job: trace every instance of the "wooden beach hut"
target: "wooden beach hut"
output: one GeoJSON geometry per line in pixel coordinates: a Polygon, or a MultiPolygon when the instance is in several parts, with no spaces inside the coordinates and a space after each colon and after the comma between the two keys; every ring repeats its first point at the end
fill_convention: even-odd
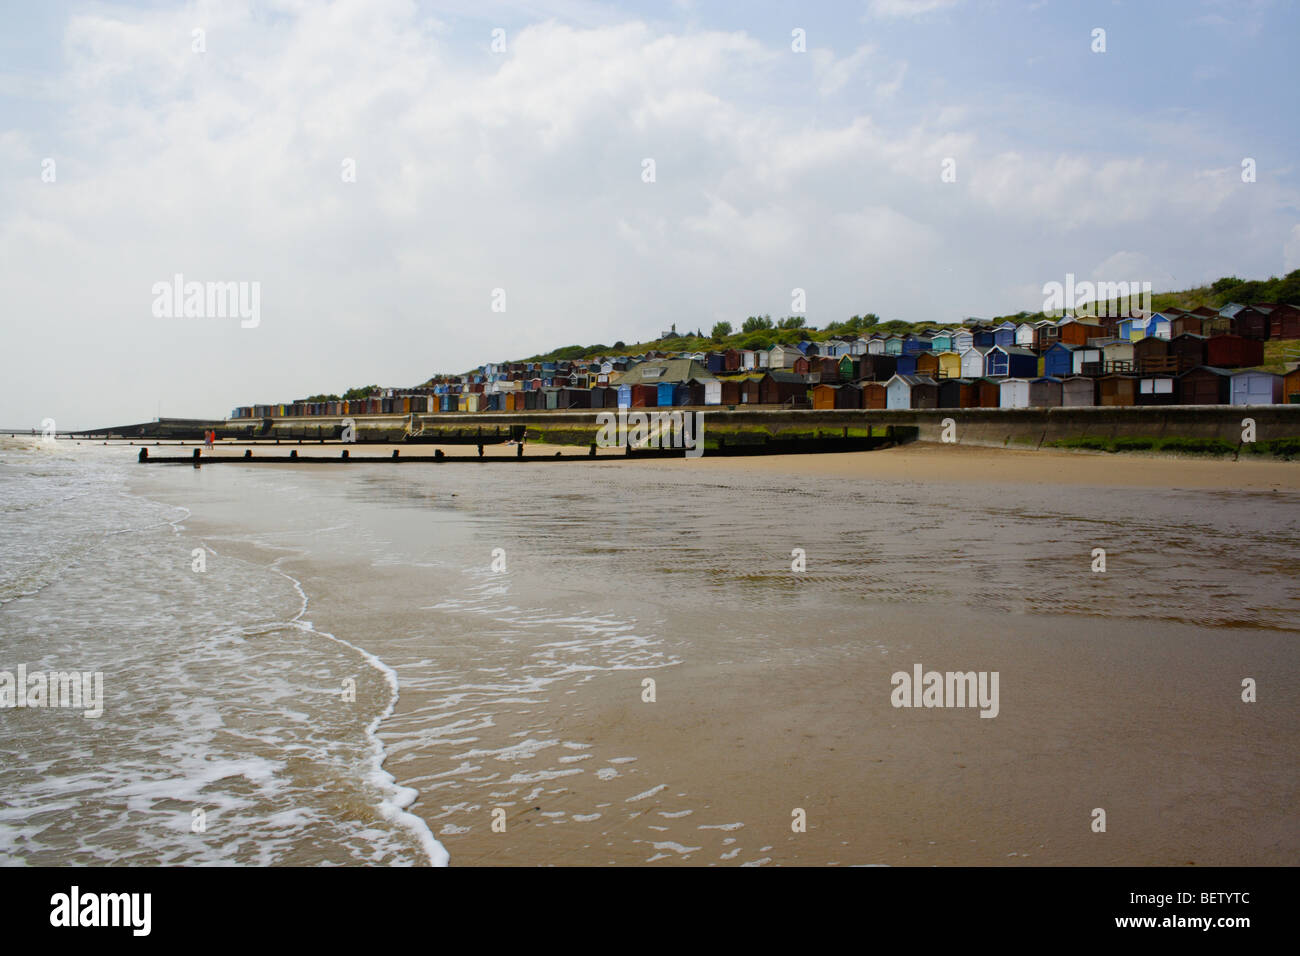
{"type": "Polygon", "coordinates": [[[994,345],[985,355],[985,377],[996,377],[1031,378],[1037,376],[1038,356],[1031,351],[1009,346],[994,345]]]}
{"type": "Polygon", "coordinates": [[[862,396],[863,408],[876,410],[887,408],[887,386],[885,382],[868,381],[862,383],[862,396]]]}
{"type": "Polygon", "coordinates": [[[1056,342],[1042,353],[1044,364],[1044,374],[1048,376],[1065,377],[1076,373],[1073,356],[1074,351],[1081,347],[1060,342],[1056,342]]]}
{"type": "Polygon", "coordinates": [[[1132,375],[1116,373],[1101,376],[1097,380],[1097,404],[1103,406],[1130,406],[1136,404],[1137,377],[1132,375]]]}
{"type": "Polygon", "coordinates": [[[1206,364],[1206,338],[1196,333],[1181,333],[1172,337],[1169,344],[1169,354],[1174,360],[1178,372],[1181,373],[1206,364]]]}
{"type": "Polygon", "coordinates": [[[1032,407],[1060,407],[1063,403],[1063,378],[1048,376],[1042,376],[1029,381],[1028,405],[1032,407]]]}
{"type": "Polygon", "coordinates": [[[1256,339],[1249,339],[1235,334],[1214,335],[1206,340],[1206,364],[1221,368],[1240,368],[1257,366],[1263,364],[1263,342],[1256,339]]]}
{"type": "Polygon", "coordinates": [[[1283,376],[1255,370],[1248,370],[1230,375],[1230,404],[1235,405],[1257,405],[1280,404],[1283,400],[1283,376]]]}
{"type": "Polygon", "coordinates": [[[1176,390],[1179,404],[1188,405],[1225,405],[1230,403],[1231,371],[1207,366],[1200,366],[1178,375],[1176,390]]]}
{"type": "Polygon", "coordinates": [[[971,346],[960,353],[960,377],[976,379],[984,377],[987,348],[971,346]]]}
{"type": "Polygon", "coordinates": [[[895,375],[887,384],[887,408],[917,409],[938,408],[938,386],[934,379],[922,376],[895,375]]]}
{"type": "MultiPolygon", "coordinates": [[[[771,370],[761,378],[759,387],[762,403],[775,405],[784,404],[789,401],[807,399],[808,383],[803,376],[790,372],[771,370]]],[[[831,408],[835,407],[833,403],[824,407],[831,408]]]]}
{"type": "Polygon", "coordinates": [[[897,357],[880,354],[867,354],[860,359],[858,372],[860,380],[881,381],[886,381],[897,373],[897,357]]]}
{"type": "Polygon", "coordinates": [[[1006,408],[1029,408],[1030,388],[1030,381],[1025,378],[1003,378],[999,384],[1000,393],[999,398],[999,407],[1006,408]]]}
{"type": "Polygon", "coordinates": [[[1169,356],[1169,343],[1164,339],[1149,335],[1133,344],[1134,359],[1137,371],[1141,374],[1171,373],[1176,372],[1176,360],[1169,356]]]}
{"type": "Polygon", "coordinates": [[[916,374],[924,375],[937,379],[940,377],[940,362],[938,353],[930,352],[923,352],[915,357],[915,366],[916,374]]]}
{"type": "Polygon", "coordinates": [[[1300,365],[1288,371],[1283,377],[1283,402],[1287,404],[1300,404],[1300,365]]]}
{"type": "Polygon", "coordinates": [[[1085,376],[1071,376],[1062,379],[1062,395],[1061,406],[1066,407],[1089,407],[1096,405],[1096,386],[1094,378],[1085,376]]]}
{"type": "Polygon", "coordinates": [[[1177,403],[1176,381],[1173,375],[1157,375],[1143,375],[1139,378],[1136,402],[1138,406],[1165,405],[1172,405],[1177,403]]]}

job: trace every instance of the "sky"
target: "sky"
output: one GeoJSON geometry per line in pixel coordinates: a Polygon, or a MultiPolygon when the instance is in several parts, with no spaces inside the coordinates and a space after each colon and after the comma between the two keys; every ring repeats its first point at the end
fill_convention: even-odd
{"type": "Polygon", "coordinates": [[[1292,0],[867,0],[826,3],[399,0],[156,3],[9,2],[0,10],[0,427],[97,427],[169,417],[225,417],[235,405],[280,402],[372,383],[395,387],[574,344],[632,342],[761,314],[793,315],[799,289],[812,327],[860,314],[940,324],[1043,307],[1045,283],[1078,280],[1150,282],[1156,291],[1193,287],[1227,274],[1259,279],[1300,268],[1300,5],[1292,0]],[[186,283],[235,283],[258,303],[256,322],[207,307],[167,315],[174,276],[186,283]]]}

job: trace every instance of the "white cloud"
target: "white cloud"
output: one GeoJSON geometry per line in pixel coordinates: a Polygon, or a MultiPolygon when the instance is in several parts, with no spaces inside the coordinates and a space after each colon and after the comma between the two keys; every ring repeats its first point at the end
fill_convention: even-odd
{"type": "Polygon", "coordinates": [[[956,6],[962,0],[870,0],[869,11],[872,15],[884,19],[911,18],[956,6]]]}
{"type": "MultiPolygon", "coordinates": [[[[237,4],[79,16],[66,29],[66,70],[39,85],[51,128],[15,128],[0,134],[0,165],[17,172],[0,183],[0,277],[9,316],[0,374],[6,425],[52,417],[75,426],[148,419],[161,396],[164,414],[215,415],[244,402],[282,400],[373,381],[392,385],[575,343],[633,341],[676,322],[682,328],[788,310],[791,287],[807,288],[811,325],[863,312],[932,322],[1039,306],[1041,282],[1126,250],[1143,250],[1152,272],[1212,269],[1226,247],[1239,257],[1220,271],[1248,274],[1251,261],[1275,262],[1285,193],[1265,182],[1243,186],[1233,168],[1199,170],[1203,149],[1078,154],[1057,147],[1049,135],[1008,143],[985,120],[997,105],[975,90],[889,112],[907,66],[864,43],[840,59],[825,50],[793,58],[782,35],[763,43],[743,30],[674,32],[634,20],[581,27],[555,20],[509,29],[507,54],[491,54],[486,30],[430,21],[414,3],[343,1],[328,6],[280,4],[269,17],[237,4]],[[261,281],[263,318],[257,330],[218,320],[157,320],[150,315],[151,285],[179,272],[192,279],[261,281]],[[206,27],[208,53],[189,51],[193,24],[206,27]],[[40,159],[58,159],[57,183],[40,182],[40,159]],[[490,312],[491,290],[507,289],[508,312],[490,312]],[[957,183],[940,182],[944,158],[957,159],[957,183]],[[656,182],[641,181],[643,158],[656,159],[656,182]],[[341,181],[343,159],[356,160],[357,182],[341,181]]],[[[1178,142],[1176,122],[1159,125],[1160,142],[1178,142]]],[[[1295,262],[1300,240],[1293,232],[1285,254],[1295,262]]]]}

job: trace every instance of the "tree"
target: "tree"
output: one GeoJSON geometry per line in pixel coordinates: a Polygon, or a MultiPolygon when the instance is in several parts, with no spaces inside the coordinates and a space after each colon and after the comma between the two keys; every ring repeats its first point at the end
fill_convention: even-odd
{"type": "Polygon", "coordinates": [[[805,325],[805,318],[802,316],[789,316],[777,321],[777,329],[802,329],[805,325]]]}
{"type": "Polygon", "coordinates": [[[750,316],[744,322],[742,328],[742,332],[749,333],[771,329],[773,326],[770,316],[750,316]]]}
{"type": "Polygon", "coordinates": [[[730,323],[725,321],[720,321],[713,326],[711,334],[712,339],[716,342],[720,342],[724,339],[732,334],[732,327],[730,323]]]}
{"type": "Polygon", "coordinates": [[[626,348],[626,344],[621,340],[614,342],[613,348],[616,352],[622,350],[626,348]]]}
{"type": "Polygon", "coordinates": [[[348,389],[342,396],[342,400],[349,401],[368,398],[374,393],[380,390],[379,385],[369,385],[360,387],[348,389]]]}

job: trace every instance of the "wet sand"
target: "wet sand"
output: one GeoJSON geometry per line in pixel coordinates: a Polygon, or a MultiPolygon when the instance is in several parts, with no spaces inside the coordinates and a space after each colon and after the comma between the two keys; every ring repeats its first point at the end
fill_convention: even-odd
{"type": "MultiPolygon", "coordinates": [[[[972,589],[945,603],[903,586],[902,603],[877,603],[832,589],[813,573],[804,583],[763,569],[770,556],[751,539],[761,520],[746,524],[737,547],[696,572],[654,541],[640,547],[646,594],[627,596],[625,578],[584,578],[567,566],[517,557],[556,524],[567,537],[540,550],[549,555],[579,554],[597,530],[570,517],[562,498],[624,484],[633,499],[664,482],[686,482],[662,501],[681,500],[697,484],[711,513],[748,513],[787,498],[800,513],[767,550],[788,556],[792,531],[806,525],[814,541],[837,523],[842,504],[810,505],[785,487],[816,497],[819,480],[841,490],[863,484],[899,496],[978,502],[1031,486],[1063,510],[1105,517],[1109,489],[1127,487],[1157,503],[1162,489],[1187,489],[1172,507],[1211,521],[1216,494],[1231,495],[1264,526],[1287,519],[1276,560],[1295,569],[1294,516],[1300,469],[1295,463],[1099,455],[920,444],[870,453],[607,463],[556,481],[520,507],[532,527],[487,523],[472,545],[484,551],[499,541],[511,549],[511,579],[500,586],[500,606],[596,611],[607,606],[656,634],[668,653],[655,667],[603,667],[478,707],[476,681],[537,672],[540,654],[493,618],[454,611],[432,623],[429,571],[400,561],[377,573],[344,554],[315,551],[281,565],[305,584],[314,624],[383,656],[402,676],[401,700],[382,732],[396,780],[422,792],[412,811],[423,816],[457,865],[684,864],[1294,865],[1300,858],[1300,829],[1295,822],[1298,694],[1294,626],[1197,627],[1204,587],[1174,597],[1180,612],[1139,618],[1097,578],[1082,574],[1078,590],[1097,593],[1069,614],[1048,613],[958,554],[937,552],[931,539],[893,543],[894,560],[932,559],[972,589]],[[932,669],[1000,672],[1000,714],[983,720],[974,709],[898,709],[890,705],[891,674],[919,663],[932,669]],[[1240,682],[1258,680],[1259,703],[1242,703],[1240,682]],[[455,673],[457,703],[449,707],[440,675],[455,673]],[[1092,832],[1094,808],[1107,811],[1107,832],[1092,832]],[[656,680],[656,701],[642,700],[645,678],[656,680]],[[490,827],[495,808],[505,811],[505,833],[490,827]],[[790,828],[796,809],[806,813],[806,833],[790,828]]],[[[1253,570],[1230,565],[1231,523],[1210,562],[1226,595],[1253,570]]],[[[1121,520],[1130,550],[1149,539],[1155,561],[1176,562],[1159,540],[1121,520]]],[[[222,534],[197,509],[188,533],[222,534]]],[[[619,552],[597,550],[590,566],[601,574],[619,552]]],[[[537,639],[558,642],[568,633],[558,624],[537,639]]],[[[447,501],[445,488],[429,485],[429,499],[447,501]]],[[[619,505],[595,509],[618,524],[619,505]]],[[[404,484],[426,479],[399,468],[404,484]]],[[[645,507],[669,517],[663,502],[645,507]]]]}
{"type": "Polygon", "coordinates": [[[1128,453],[1101,453],[1052,450],[1000,449],[969,445],[920,442],[866,453],[773,456],[744,458],[703,457],[691,463],[694,468],[721,470],[740,468],[752,473],[820,477],[908,480],[930,483],[1010,483],[1243,490],[1300,489],[1300,463],[1246,455],[1235,461],[1205,457],[1128,453]]]}

